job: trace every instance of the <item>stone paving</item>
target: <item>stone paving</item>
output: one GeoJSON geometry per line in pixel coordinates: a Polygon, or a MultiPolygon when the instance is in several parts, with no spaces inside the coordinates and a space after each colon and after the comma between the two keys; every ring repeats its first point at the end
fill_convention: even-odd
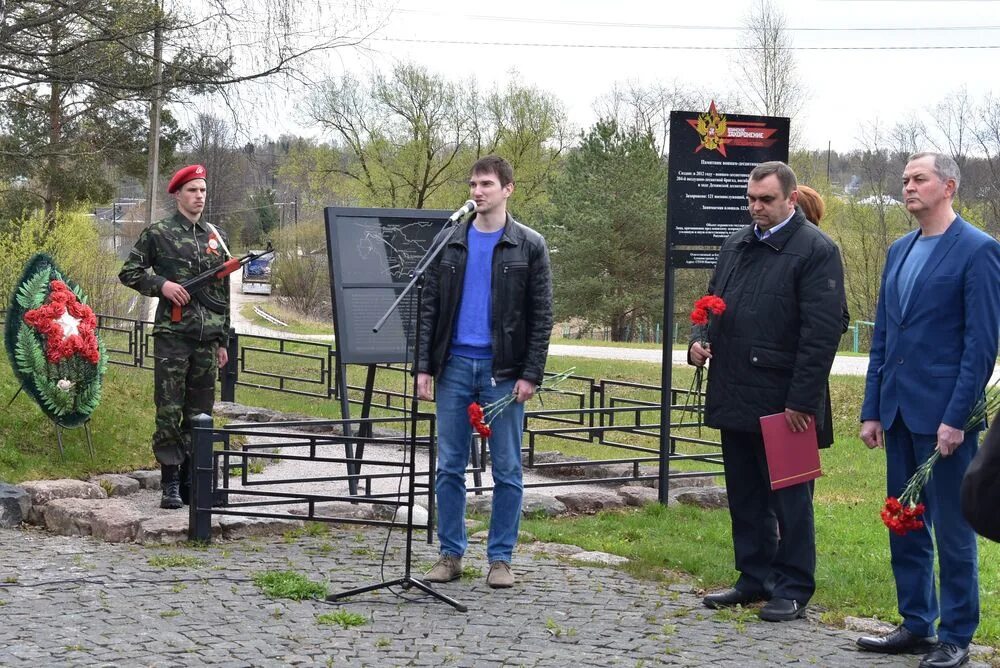
{"type": "MultiPolygon", "coordinates": [[[[514,557],[518,582],[512,590],[490,590],[485,584],[484,546],[473,543],[465,563],[472,577],[435,587],[469,606],[467,614],[410,590],[402,599],[384,588],[335,605],[317,600],[269,599],[251,580],[256,573],[292,569],[316,581],[327,581],[331,593],[403,575],[403,533],[391,535],[383,576],[379,566],[387,533],[381,529],[333,526],[327,534],[253,538],[204,546],[157,547],[106,543],[86,537],[55,536],[36,530],[0,529],[0,665],[7,666],[604,666],[719,666],[746,667],[787,665],[916,667],[919,658],[870,655],[853,650],[854,633],[821,625],[812,609],[806,619],[778,625],[760,621],[750,612],[713,611],[700,606],[700,596],[689,585],[642,582],[619,570],[576,563],[543,552],[545,545],[526,543],[514,557]],[[358,614],[362,624],[345,628],[320,616],[341,611],[358,614]]],[[[436,551],[416,534],[414,575],[430,565],[436,551]]]]}

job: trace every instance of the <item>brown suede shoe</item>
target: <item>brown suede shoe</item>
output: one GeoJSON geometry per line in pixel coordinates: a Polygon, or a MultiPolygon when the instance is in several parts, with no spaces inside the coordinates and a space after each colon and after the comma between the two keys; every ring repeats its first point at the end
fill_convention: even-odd
{"type": "Polygon", "coordinates": [[[461,557],[450,555],[442,555],[438,560],[424,576],[423,579],[428,582],[435,582],[439,583],[452,581],[461,577],[462,573],[462,561],[461,557]]]}
{"type": "Polygon", "coordinates": [[[487,584],[492,588],[509,588],[513,586],[514,582],[514,575],[509,564],[503,561],[495,561],[490,564],[490,569],[487,578],[487,584]]]}

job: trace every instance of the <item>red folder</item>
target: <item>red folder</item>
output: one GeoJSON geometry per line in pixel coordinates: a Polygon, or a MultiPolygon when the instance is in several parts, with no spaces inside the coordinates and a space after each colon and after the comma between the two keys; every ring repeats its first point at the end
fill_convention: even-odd
{"type": "Polygon", "coordinates": [[[809,426],[805,432],[792,432],[788,426],[784,412],[759,418],[760,422],[770,478],[771,489],[775,490],[812,480],[822,475],[815,423],[815,419],[810,420],[809,426]]]}

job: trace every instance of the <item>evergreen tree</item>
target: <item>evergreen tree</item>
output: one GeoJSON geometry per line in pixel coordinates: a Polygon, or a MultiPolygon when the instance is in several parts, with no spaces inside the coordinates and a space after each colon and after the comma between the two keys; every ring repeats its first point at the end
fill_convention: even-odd
{"type": "Polygon", "coordinates": [[[552,228],[547,230],[552,250],[556,312],[558,318],[578,317],[610,328],[613,340],[620,341],[635,338],[638,326],[650,326],[661,319],[665,241],[667,171],[650,133],[636,130],[622,131],[614,120],[601,120],[582,136],[581,146],[566,158],[565,170],[554,186],[551,195],[555,208],[552,228]]]}

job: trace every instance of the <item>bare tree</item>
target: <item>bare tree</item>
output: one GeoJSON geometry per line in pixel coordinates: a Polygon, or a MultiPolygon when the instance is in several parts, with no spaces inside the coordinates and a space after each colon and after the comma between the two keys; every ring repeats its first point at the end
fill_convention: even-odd
{"type": "Polygon", "coordinates": [[[978,193],[985,203],[984,217],[986,230],[996,237],[1000,237],[1000,99],[991,94],[984,101],[977,115],[980,119],[975,132],[976,141],[982,150],[988,176],[980,188],[978,193]]]}
{"type": "MultiPolygon", "coordinates": [[[[96,174],[92,163],[125,161],[119,154],[126,145],[133,154],[141,150],[142,126],[133,122],[145,116],[146,105],[152,106],[151,121],[160,102],[177,102],[194,95],[217,93],[228,98],[233,84],[270,79],[279,74],[298,78],[311,54],[357,43],[368,33],[367,0],[339,3],[334,13],[320,0],[20,0],[3,4],[0,35],[0,123],[0,176],[29,178],[48,212],[60,203],[105,197],[111,186],[68,188],[64,185],[77,174],[96,174]],[[24,129],[29,125],[46,130],[41,142],[24,129]],[[90,129],[87,142],[72,140],[77,128],[90,129]]],[[[156,123],[151,123],[152,147],[159,144],[160,134],[156,123]]],[[[148,150],[150,161],[155,163],[156,150],[148,150]]]]}
{"type": "Polygon", "coordinates": [[[447,207],[464,197],[469,166],[477,158],[488,152],[499,152],[509,159],[516,170],[518,183],[513,204],[531,208],[544,206],[545,188],[570,140],[563,107],[552,95],[514,83],[481,97],[471,85],[455,83],[414,64],[399,64],[388,74],[374,74],[367,83],[348,75],[326,83],[310,102],[309,116],[333,134],[350,160],[329,165],[329,170],[345,177],[345,186],[364,203],[376,206],[447,207]]]}
{"type": "Polygon", "coordinates": [[[942,152],[948,153],[956,162],[960,168],[964,167],[971,146],[974,140],[973,125],[973,106],[967,90],[964,86],[941,101],[931,109],[931,117],[941,140],[936,147],[942,152]]]}
{"type": "MultiPolygon", "coordinates": [[[[662,156],[668,152],[670,112],[676,110],[693,110],[707,108],[709,101],[705,93],[693,86],[675,80],[669,84],[657,83],[650,86],[642,86],[634,82],[614,84],[611,91],[596,100],[593,107],[599,118],[614,119],[623,131],[653,136],[657,148],[662,156]]],[[[731,111],[735,110],[734,105],[717,102],[731,111]]]]}
{"type": "Polygon", "coordinates": [[[862,126],[858,140],[863,149],[854,154],[852,162],[859,164],[863,180],[863,187],[859,198],[851,198],[843,207],[837,206],[838,214],[830,218],[832,234],[841,246],[847,279],[846,287],[850,312],[860,319],[874,319],[881,275],[888,248],[896,238],[907,230],[909,216],[893,195],[899,194],[903,158],[895,150],[890,135],[877,119],[862,126]]]}
{"type": "Polygon", "coordinates": [[[806,90],[798,78],[791,39],[786,28],[786,23],[783,13],[769,0],[758,0],[745,20],[740,56],[737,61],[740,69],[737,79],[750,109],[759,114],[771,116],[786,116],[794,119],[802,106],[806,90]]]}
{"type": "Polygon", "coordinates": [[[207,114],[200,114],[189,130],[191,138],[189,159],[193,162],[205,166],[211,185],[206,194],[205,219],[216,225],[224,225],[227,218],[238,212],[244,199],[243,177],[242,168],[245,164],[243,153],[237,146],[234,133],[228,123],[220,118],[207,114]]]}

